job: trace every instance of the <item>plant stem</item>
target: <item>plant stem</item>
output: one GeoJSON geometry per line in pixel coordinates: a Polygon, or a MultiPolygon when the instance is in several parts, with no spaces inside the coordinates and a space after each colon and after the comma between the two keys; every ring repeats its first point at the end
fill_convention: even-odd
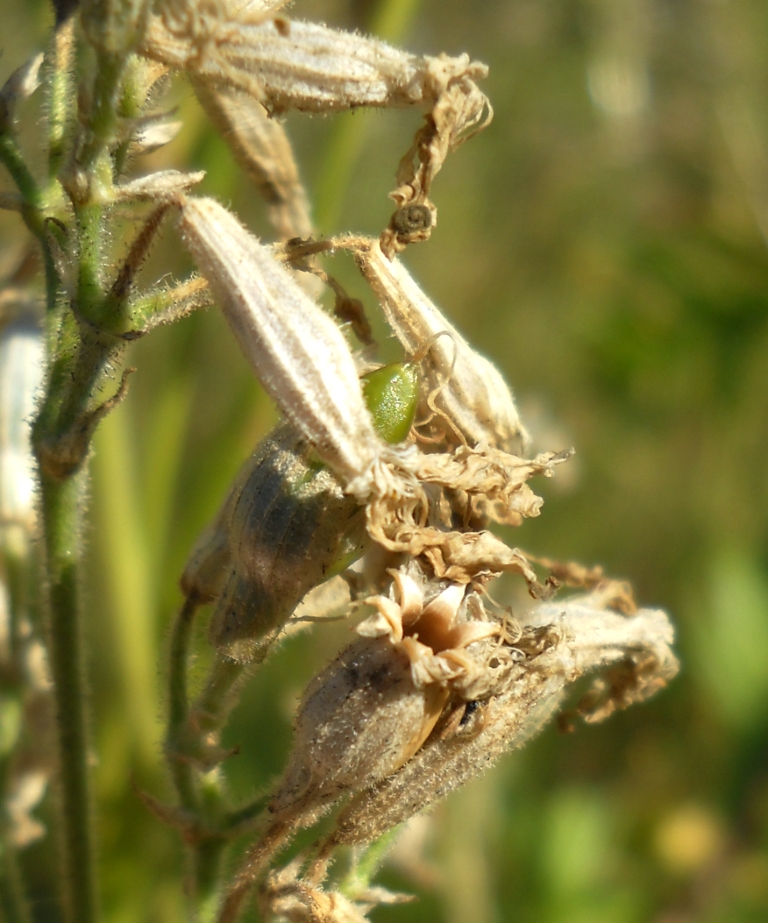
{"type": "Polygon", "coordinates": [[[59,746],[59,781],[62,813],[63,877],[66,917],[69,923],[94,923],[98,918],[94,865],[94,851],[89,784],[86,701],[79,606],[78,567],[82,552],[81,544],[82,506],[86,476],[83,470],[64,481],[56,480],[43,470],[41,474],[41,504],[43,516],[50,606],[49,619],[50,660],[55,689],[59,746]]]}

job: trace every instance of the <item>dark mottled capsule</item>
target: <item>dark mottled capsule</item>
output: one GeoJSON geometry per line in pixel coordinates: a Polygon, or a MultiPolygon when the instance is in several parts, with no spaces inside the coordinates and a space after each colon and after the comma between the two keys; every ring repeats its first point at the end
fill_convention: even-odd
{"type": "MultiPolygon", "coordinates": [[[[364,511],[353,498],[344,493],[341,483],[289,423],[281,423],[260,445],[245,465],[214,523],[203,533],[191,555],[182,579],[183,592],[204,602],[218,599],[210,628],[210,641],[226,656],[245,662],[259,657],[309,590],[348,566],[363,552],[367,539],[364,511]]],[[[409,433],[418,399],[418,381],[414,365],[396,364],[375,371],[363,379],[364,394],[378,433],[390,443],[402,441],[409,433]]]]}

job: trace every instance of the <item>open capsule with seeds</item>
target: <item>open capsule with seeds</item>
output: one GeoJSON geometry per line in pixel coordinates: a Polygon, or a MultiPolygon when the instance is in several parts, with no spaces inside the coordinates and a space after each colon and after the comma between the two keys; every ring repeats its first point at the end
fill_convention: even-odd
{"type": "Polygon", "coordinates": [[[474,700],[453,698],[423,746],[401,770],[353,797],[338,817],[336,828],[323,848],[327,855],[338,845],[370,842],[489,768],[505,752],[522,746],[553,718],[572,684],[589,673],[599,675],[575,709],[588,721],[601,721],[616,710],[652,696],[676,675],[679,665],[671,647],[675,635],[665,612],[642,609],[628,616],[605,608],[608,597],[599,593],[538,605],[512,637],[504,636],[496,654],[512,661],[474,700]]]}
{"type": "Polygon", "coordinates": [[[468,617],[465,586],[424,584],[417,567],[412,574],[396,571],[392,596],[374,596],[368,601],[377,612],[357,627],[360,636],[308,685],[296,719],[294,748],[284,777],[268,808],[279,821],[305,826],[343,795],[364,789],[392,775],[414,756],[431,733],[452,695],[472,699],[486,692],[486,663],[492,660],[497,668],[503,660],[495,654],[498,626],[487,620],[468,617]]]}

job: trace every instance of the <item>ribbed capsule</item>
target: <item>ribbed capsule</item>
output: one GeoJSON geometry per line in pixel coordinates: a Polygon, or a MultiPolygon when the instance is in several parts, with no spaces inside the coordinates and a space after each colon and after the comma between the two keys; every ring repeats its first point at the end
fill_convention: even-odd
{"type": "Polygon", "coordinates": [[[502,650],[516,658],[514,667],[500,674],[499,683],[489,688],[479,702],[457,702],[453,714],[448,713],[416,755],[400,771],[353,798],[340,815],[328,847],[372,841],[486,770],[506,751],[521,747],[553,717],[571,684],[587,674],[604,671],[576,708],[589,721],[600,721],[616,710],[655,695],[677,672],[679,665],[672,651],[673,630],[667,616],[661,611],[642,610],[629,617],[602,609],[599,599],[588,596],[538,606],[516,640],[505,643],[502,650]]]}
{"type": "Polygon", "coordinates": [[[301,289],[288,270],[277,262],[272,253],[244,228],[234,216],[214,200],[182,197],[179,224],[184,240],[208,281],[245,355],[262,384],[289,420],[345,484],[368,470],[387,448],[376,432],[364,402],[353,357],[343,335],[333,320],[301,289]]]}
{"type": "Polygon", "coordinates": [[[485,620],[463,618],[465,587],[448,584],[426,604],[420,583],[404,572],[395,572],[396,598],[377,596],[368,600],[378,612],[357,627],[361,638],[347,648],[310,683],[300,705],[296,722],[294,746],[286,773],[269,807],[276,816],[304,826],[342,795],[360,791],[390,777],[416,754],[432,731],[452,695],[472,697],[487,690],[488,678],[504,672],[505,656],[491,639],[499,634],[497,626],[485,620]]]}
{"type": "Polygon", "coordinates": [[[449,81],[461,80],[468,83],[488,73],[484,65],[470,62],[467,56],[437,59],[410,54],[374,38],[337,30],[319,24],[266,15],[242,5],[223,4],[203,10],[176,3],[152,19],[144,41],[143,52],[167,65],[184,68],[201,80],[233,86],[254,94],[270,111],[330,112],[363,106],[382,107],[432,106],[449,81]]]}
{"type": "Polygon", "coordinates": [[[230,566],[211,621],[210,640],[227,657],[242,661],[252,660],[287,619],[307,592],[346,566],[361,553],[366,540],[364,510],[343,491],[341,484],[290,424],[283,424],[264,440],[244,468],[227,511],[227,548],[230,566]]]}

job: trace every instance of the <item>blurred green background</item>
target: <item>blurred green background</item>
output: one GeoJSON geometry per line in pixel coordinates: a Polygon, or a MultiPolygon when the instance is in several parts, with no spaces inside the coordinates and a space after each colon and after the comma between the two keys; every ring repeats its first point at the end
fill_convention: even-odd
{"type": "MultiPolygon", "coordinates": [[[[577,458],[543,486],[545,509],[510,539],[538,554],[602,564],[608,573],[632,580],[641,603],[666,608],[676,621],[682,672],[670,688],[646,704],[565,736],[554,728],[411,827],[380,876],[383,883],[419,894],[418,903],[374,912],[373,919],[405,923],[764,923],[768,918],[768,517],[768,6],[760,0],[299,0],[290,14],[385,34],[418,53],[467,52],[491,67],[483,87],[496,109],[493,124],[450,158],[433,189],[440,220],[429,244],[410,248],[405,259],[436,304],[507,374],[539,448],[577,447],[577,458]]],[[[128,400],[100,427],[93,459],[88,630],[105,918],[110,923],[168,923],[184,919],[179,840],[141,805],[132,786],[171,797],[160,754],[168,626],[180,601],[177,579],[196,533],[211,518],[241,462],[275,418],[217,312],[209,310],[133,346],[126,360],[137,368],[128,400]]],[[[392,211],[385,194],[420,117],[414,112],[287,118],[321,231],[380,231],[392,211]]],[[[295,695],[345,635],[325,628],[292,641],[250,682],[226,739],[242,748],[226,767],[234,794],[242,799],[266,790],[287,756],[295,695]]],[[[208,170],[202,190],[218,196],[268,237],[263,207],[184,86],[173,89],[186,128],[151,163],[208,170]]],[[[3,0],[3,76],[44,42],[51,16],[43,3],[3,0]]],[[[50,881],[50,837],[26,853],[39,921],[59,920],[50,881]]],[[[144,275],[147,280],[190,269],[170,224],[144,275]]],[[[0,238],[11,245],[20,238],[20,222],[2,212],[0,238]]],[[[366,293],[349,265],[333,268],[361,298],[366,293]]]]}

